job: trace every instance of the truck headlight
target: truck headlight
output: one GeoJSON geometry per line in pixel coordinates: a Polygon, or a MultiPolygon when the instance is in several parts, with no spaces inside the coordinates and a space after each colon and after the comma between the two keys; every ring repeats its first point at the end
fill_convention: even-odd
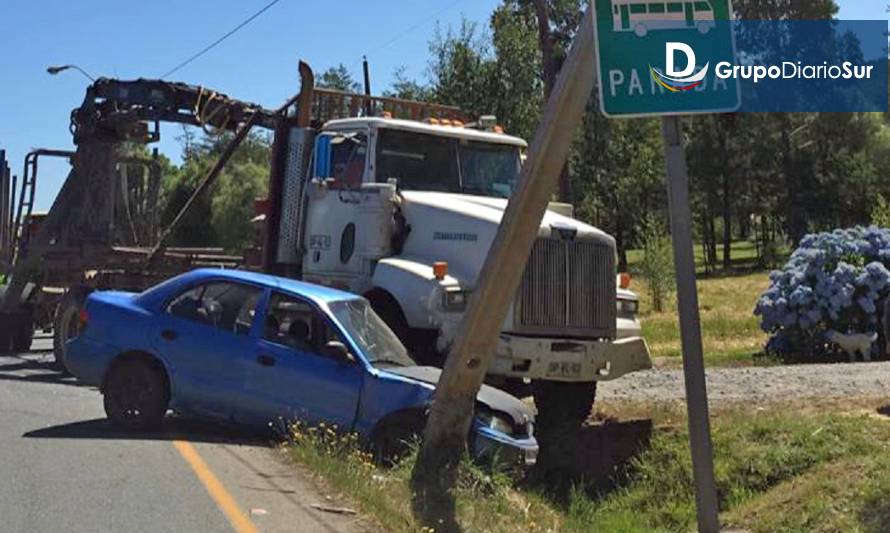
{"type": "Polygon", "coordinates": [[[445,311],[454,312],[461,312],[466,310],[470,296],[470,292],[456,287],[449,287],[451,288],[446,288],[443,294],[442,306],[445,311]]]}
{"type": "Polygon", "coordinates": [[[481,411],[477,413],[477,418],[486,426],[496,431],[509,435],[514,435],[513,421],[488,411],[481,411]]]}
{"type": "Polygon", "coordinates": [[[617,302],[617,310],[619,314],[624,315],[636,315],[639,310],[639,302],[635,300],[630,300],[618,299],[617,302]]]}

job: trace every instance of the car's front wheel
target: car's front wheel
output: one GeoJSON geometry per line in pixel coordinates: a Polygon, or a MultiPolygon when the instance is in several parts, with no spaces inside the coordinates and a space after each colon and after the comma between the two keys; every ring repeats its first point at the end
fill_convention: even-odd
{"type": "Polygon", "coordinates": [[[142,431],[159,427],[168,408],[168,395],[164,376],[153,366],[139,360],[130,360],[114,365],[104,387],[104,406],[106,414],[114,425],[130,430],[142,431]]]}

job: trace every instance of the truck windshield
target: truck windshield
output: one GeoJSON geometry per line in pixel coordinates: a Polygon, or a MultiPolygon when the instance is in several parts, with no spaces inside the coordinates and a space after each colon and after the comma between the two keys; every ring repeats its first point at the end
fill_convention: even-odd
{"type": "Polygon", "coordinates": [[[373,310],[366,300],[355,299],[330,303],[329,308],[338,321],[373,366],[397,366],[401,367],[416,366],[416,362],[411,358],[403,344],[387,325],[373,310]]]}
{"type": "Polygon", "coordinates": [[[518,146],[484,142],[396,130],[381,130],[378,145],[376,180],[383,183],[392,178],[398,179],[400,187],[405,190],[452,192],[506,198],[510,196],[517,181],[520,169],[520,151],[518,146]]]}

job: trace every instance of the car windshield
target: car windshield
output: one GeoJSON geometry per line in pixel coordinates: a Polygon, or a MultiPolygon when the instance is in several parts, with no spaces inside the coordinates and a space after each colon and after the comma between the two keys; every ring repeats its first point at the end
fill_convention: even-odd
{"type": "Polygon", "coordinates": [[[384,182],[392,178],[397,179],[401,188],[405,190],[451,192],[506,198],[510,196],[517,181],[520,169],[520,150],[518,146],[438,136],[422,133],[383,129],[379,135],[377,163],[377,182],[384,182]]]}
{"type": "Polygon", "coordinates": [[[373,310],[367,301],[355,299],[331,303],[329,308],[340,324],[373,366],[416,366],[416,362],[411,358],[403,344],[387,325],[373,310]]]}

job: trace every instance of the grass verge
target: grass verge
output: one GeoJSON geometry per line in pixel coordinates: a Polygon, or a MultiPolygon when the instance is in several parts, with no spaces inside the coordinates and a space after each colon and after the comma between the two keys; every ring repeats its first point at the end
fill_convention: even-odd
{"type": "MultiPolygon", "coordinates": [[[[758,318],[752,313],[757,299],[769,286],[769,278],[766,273],[751,274],[720,278],[701,279],[698,284],[703,339],[706,361],[710,366],[738,366],[766,363],[765,359],[755,358],[763,349],[768,337],[760,330],[758,318]]],[[[671,300],[662,312],[655,312],[647,303],[647,288],[644,280],[635,280],[634,287],[641,299],[641,319],[643,326],[643,334],[651,348],[653,357],[675,359],[676,364],[680,364],[681,348],[678,318],[675,301],[671,300]]]]}
{"type": "MultiPolygon", "coordinates": [[[[885,524],[890,523],[890,421],[872,415],[833,409],[797,409],[786,414],[757,410],[729,410],[716,413],[713,428],[719,497],[724,525],[743,528],[750,531],[886,531],[885,524]]],[[[457,492],[457,516],[465,531],[604,531],[689,531],[694,526],[695,516],[691,467],[682,414],[673,413],[663,418],[672,422],[657,429],[648,448],[615,476],[613,491],[592,494],[578,487],[568,495],[553,495],[543,488],[514,488],[505,476],[492,475],[466,463],[457,492]]],[[[420,531],[411,513],[409,480],[412,460],[391,471],[379,470],[350,446],[331,445],[314,438],[296,440],[288,447],[292,458],[313,470],[336,489],[352,499],[362,512],[374,517],[388,531],[420,531]]]]}

